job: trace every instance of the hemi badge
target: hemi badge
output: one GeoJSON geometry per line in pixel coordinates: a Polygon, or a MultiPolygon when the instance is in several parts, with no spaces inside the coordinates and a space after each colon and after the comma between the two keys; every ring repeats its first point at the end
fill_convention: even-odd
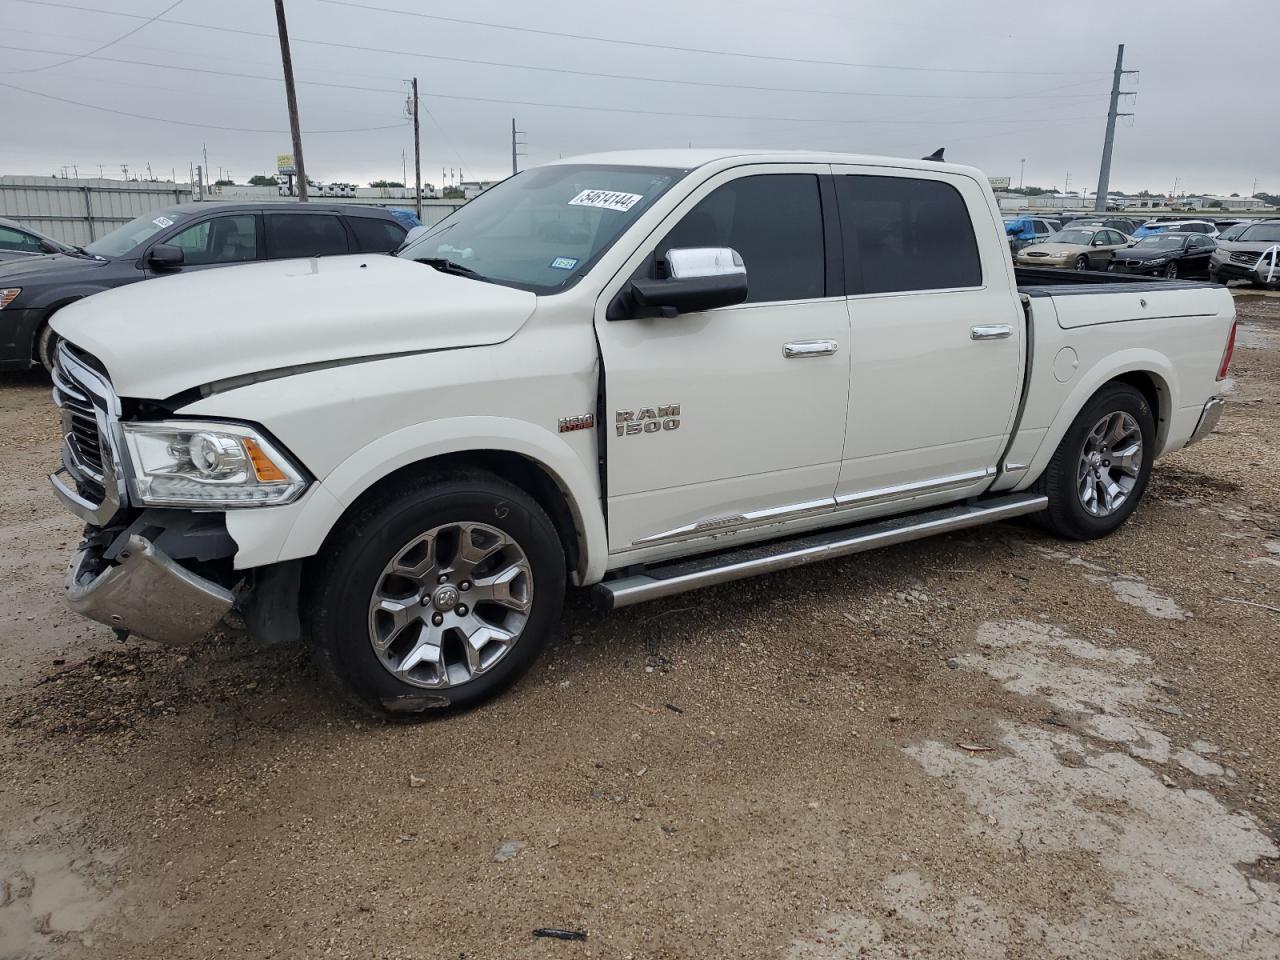
{"type": "Polygon", "coordinates": [[[562,418],[558,421],[560,433],[570,432],[579,430],[590,429],[594,427],[594,414],[586,414],[577,416],[562,418]]]}

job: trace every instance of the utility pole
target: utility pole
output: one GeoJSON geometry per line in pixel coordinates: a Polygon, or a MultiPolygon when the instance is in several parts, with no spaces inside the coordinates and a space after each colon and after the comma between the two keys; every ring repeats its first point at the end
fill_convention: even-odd
{"type": "Polygon", "coordinates": [[[1024,185],[1024,178],[1026,158],[1021,158],[1020,164],[1019,190],[1022,190],[1024,185]]]}
{"type": "Polygon", "coordinates": [[[523,156],[518,151],[518,146],[526,145],[517,139],[518,135],[526,133],[525,131],[518,131],[516,125],[516,121],[513,117],[511,124],[511,141],[512,175],[519,173],[517,160],[518,156],[523,156]]]}
{"type": "Polygon", "coordinates": [[[423,214],[422,199],[421,162],[419,112],[418,81],[415,76],[412,80],[412,111],[415,153],[415,184],[416,214],[420,222],[423,214]]]}
{"type": "Polygon", "coordinates": [[[292,63],[283,0],[274,0],[285,85],[292,140],[295,167],[298,180],[298,198],[300,202],[308,202],[307,181],[305,171],[292,63]]]}
{"type": "Polygon", "coordinates": [[[1120,116],[1132,116],[1132,113],[1118,113],[1119,98],[1123,95],[1132,95],[1132,91],[1121,91],[1120,86],[1124,75],[1137,73],[1139,71],[1123,70],[1124,44],[1118,44],[1108,115],[1094,211],[1105,212],[1107,202],[1116,120],[1120,116]]]}

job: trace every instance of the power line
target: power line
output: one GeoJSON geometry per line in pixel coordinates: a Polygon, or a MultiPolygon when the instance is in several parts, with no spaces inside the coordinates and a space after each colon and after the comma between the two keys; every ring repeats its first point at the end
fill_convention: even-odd
{"type": "MultiPolygon", "coordinates": [[[[273,129],[235,127],[139,114],[99,105],[92,104],[18,86],[1,80],[0,86],[41,98],[125,117],[188,127],[246,133],[281,134],[289,131],[273,129]]],[[[403,128],[403,120],[393,125],[343,129],[319,130],[309,130],[308,134],[339,134],[369,132],[403,128]]]]}
{"type": "MultiPolygon", "coordinates": [[[[1087,95],[1046,96],[1026,96],[1015,94],[975,95],[927,93],[923,94],[774,86],[711,81],[687,80],[645,75],[611,73],[462,57],[358,44],[292,37],[292,43],[470,65],[515,69],[582,77],[719,89],[735,89],[760,92],[863,97],[882,99],[967,100],[1084,99],[1087,95]]],[[[267,39],[275,39],[270,33],[177,21],[164,21],[168,25],[191,26],[267,39]]],[[[38,0],[15,0],[21,2],[60,7],[67,5],[38,0]]],[[[28,48],[8,48],[37,53],[56,54],[62,51],[36,50],[28,48]]],[[[381,79],[400,79],[363,74],[353,74],[381,79]]],[[[98,11],[121,16],[133,16],[113,11],[98,11]]],[[[267,65],[265,61],[243,60],[247,62],[267,65]]],[[[163,66],[140,61],[136,65],[163,66]]],[[[74,9],[94,9],[78,7],[74,9]]]]}
{"type": "Polygon", "coordinates": [[[1072,75],[1103,74],[1107,71],[1019,71],[931,67],[856,62],[747,53],[578,34],[460,18],[353,2],[349,0],[318,0],[318,2],[370,12],[388,13],[423,19],[545,36],[642,48],[765,61],[915,72],[1002,75],[1072,75]]]}
{"type": "Polygon", "coordinates": [[[157,14],[145,18],[144,22],[117,38],[101,45],[84,54],[73,55],[68,59],[57,63],[49,64],[39,67],[1,71],[7,74],[38,72],[56,67],[60,67],[95,54],[127,39],[161,18],[181,4],[185,0],[176,0],[157,14]]]}

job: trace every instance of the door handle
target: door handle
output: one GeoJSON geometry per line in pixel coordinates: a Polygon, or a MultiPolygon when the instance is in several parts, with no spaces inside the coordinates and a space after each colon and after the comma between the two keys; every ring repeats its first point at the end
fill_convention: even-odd
{"type": "Polygon", "coordinates": [[[1013,331],[1011,324],[991,324],[987,325],[978,325],[971,327],[971,340],[988,340],[1005,339],[1011,337],[1013,331]]]}
{"type": "Polygon", "coordinates": [[[793,359],[835,355],[838,348],[837,342],[833,340],[815,340],[811,341],[800,341],[783,344],[783,354],[786,359],[793,359]]]}

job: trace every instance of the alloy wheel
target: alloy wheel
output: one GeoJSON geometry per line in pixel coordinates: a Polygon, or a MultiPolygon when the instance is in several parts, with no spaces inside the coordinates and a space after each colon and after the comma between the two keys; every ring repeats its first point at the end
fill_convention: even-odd
{"type": "Polygon", "coordinates": [[[1123,506],[1137,484],[1142,467],[1143,443],[1141,430],[1136,419],[1127,412],[1117,411],[1103,417],[1086,436],[1081,453],[1077,474],[1077,490],[1081,505],[1091,516],[1104,517],[1113,514],[1123,506]]]}
{"type": "Polygon", "coordinates": [[[370,643],[382,666],[397,678],[415,686],[437,689],[463,684],[487,672],[514,648],[527,622],[532,605],[534,585],[531,567],[525,552],[511,536],[493,526],[469,521],[440,525],[410,540],[395,554],[379,576],[370,600],[368,622],[370,643]]]}

